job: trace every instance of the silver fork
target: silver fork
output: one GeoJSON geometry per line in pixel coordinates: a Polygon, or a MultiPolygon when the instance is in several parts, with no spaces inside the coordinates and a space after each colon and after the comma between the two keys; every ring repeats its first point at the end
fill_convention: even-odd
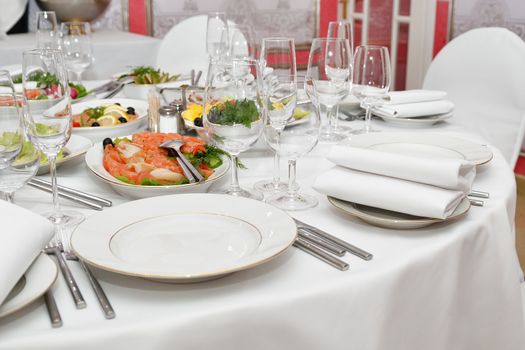
{"type": "Polygon", "coordinates": [[[178,156],[179,162],[186,176],[190,181],[193,176],[198,182],[204,181],[204,178],[199,172],[183,154],[180,150],[180,147],[185,143],[179,140],[168,140],[160,145],[161,148],[174,149],[178,156]],[[185,166],[192,176],[188,177],[185,171],[185,166]]]}

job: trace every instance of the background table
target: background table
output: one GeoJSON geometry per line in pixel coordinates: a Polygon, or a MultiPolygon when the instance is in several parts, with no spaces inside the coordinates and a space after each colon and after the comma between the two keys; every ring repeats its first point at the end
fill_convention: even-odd
{"type": "MultiPolygon", "coordinates": [[[[316,174],[332,165],[324,157],[329,146],[319,145],[312,153],[298,162],[299,182],[305,192],[316,194],[321,204],[315,208],[290,214],[301,220],[319,227],[373,253],[375,258],[368,262],[351,255],[344,258],[350,265],[349,271],[341,272],[294,248],[269,263],[210,282],[185,285],[171,285],[126,277],[99,270],[95,270],[118,315],[114,320],[105,320],[83,272],[75,262],[69,262],[88,304],[87,310],[76,310],[61,275],[53,290],[65,324],[62,328],[52,330],[43,302],[36,302],[32,307],[0,321],[0,349],[76,349],[303,349],[365,349],[369,350],[400,349],[466,350],[523,349],[525,341],[520,292],[521,273],[514,248],[515,183],[513,173],[496,149],[493,161],[479,168],[474,188],[491,193],[483,208],[475,207],[461,220],[416,230],[399,231],[374,227],[344,214],[332,207],[324,197],[312,191],[311,186],[316,174]]],[[[128,201],[90,175],[84,163],[65,165],[59,169],[60,183],[111,199],[115,205],[128,201]]],[[[270,178],[273,161],[270,151],[258,148],[241,156],[248,169],[240,172],[241,184],[248,186],[263,178],[270,178]]],[[[16,193],[15,202],[39,213],[51,209],[51,196],[31,188],[25,188],[16,193]]],[[[482,141],[453,125],[452,121],[434,127],[431,131],[482,141]]],[[[398,130],[376,121],[373,126],[386,130],[398,130]]],[[[89,216],[93,211],[75,207],[89,216]]],[[[360,122],[351,122],[350,126],[360,128],[360,122]]],[[[411,130],[420,133],[431,130],[411,130]]]]}
{"type": "MultiPolygon", "coordinates": [[[[106,79],[117,73],[128,71],[130,67],[145,65],[154,66],[156,61],[156,51],[161,40],[154,38],[121,31],[99,31],[93,33],[93,47],[95,62],[83,75],[83,79],[106,79]]],[[[36,47],[36,42],[35,33],[11,34],[4,40],[0,40],[0,66],[16,64],[21,64],[23,51],[36,47]]]]}

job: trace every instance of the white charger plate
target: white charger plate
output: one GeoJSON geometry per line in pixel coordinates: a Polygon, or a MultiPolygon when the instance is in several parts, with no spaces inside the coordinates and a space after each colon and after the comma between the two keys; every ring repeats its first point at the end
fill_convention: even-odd
{"type": "Polygon", "coordinates": [[[21,309],[30,304],[41,296],[50,288],[57,278],[58,270],[56,264],[50,257],[45,254],[40,254],[12,290],[4,302],[0,307],[0,318],[7,316],[21,309]]]}
{"type": "MultiPolygon", "coordinates": [[[[66,155],[62,158],[57,161],[57,166],[73,161],[80,158],[91,148],[93,144],[91,140],[85,137],[72,134],[68,142],[64,147],[66,155]]],[[[49,163],[45,163],[40,165],[38,170],[37,175],[45,174],[49,172],[49,163]]]]}
{"type": "Polygon", "coordinates": [[[129,202],[92,215],[79,225],[72,236],[71,241],[74,250],[79,257],[88,263],[102,269],[121,274],[166,282],[181,283],[196,282],[218,278],[228,274],[257,266],[274,258],[291,246],[296,237],[296,226],[292,218],[283,211],[260,201],[219,194],[183,194],[150,198],[129,202]]]}
{"type": "Polygon", "coordinates": [[[129,135],[137,131],[145,128],[147,123],[147,117],[148,105],[146,101],[121,98],[114,98],[110,99],[93,99],[78,103],[72,105],[72,114],[78,114],[88,108],[92,108],[97,107],[103,104],[109,104],[120,103],[122,106],[134,108],[138,119],[114,126],[98,127],[77,127],[73,128],[73,133],[77,135],[81,135],[90,139],[94,142],[102,141],[105,137],[115,137],[129,135]]]}
{"type": "Polygon", "coordinates": [[[455,158],[464,159],[478,165],[487,163],[493,158],[493,154],[488,146],[480,144],[470,141],[446,135],[427,133],[409,133],[381,132],[356,135],[350,139],[342,142],[342,144],[352,147],[377,150],[380,151],[424,157],[447,158],[455,158]]]}
{"type": "Polygon", "coordinates": [[[146,198],[156,196],[160,196],[172,194],[206,192],[214,182],[226,175],[231,163],[228,157],[221,157],[223,164],[214,170],[214,174],[204,181],[199,183],[163,186],[148,186],[128,184],[118,180],[109,173],[103,166],[103,147],[100,141],[88,150],[85,160],[90,171],[101,181],[109,185],[117,192],[124,196],[132,198],[146,198]]]}
{"type": "Polygon", "coordinates": [[[444,121],[452,117],[453,113],[452,111],[447,113],[442,114],[419,117],[408,118],[392,117],[391,116],[382,114],[377,111],[373,111],[374,115],[380,118],[387,123],[392,125],[401,127],[418,128],[425,128],[430,126],[444,121]]]}
{"type": "Polygon", "coordinates": [[[354,203],[328,196],[328,201],[335,207],[350,215],[354,216],[370,224],[384,228],[395,229],[413,229],[425,227],[434,224],[454,220],[466,215],[470,208],[470,202],[466,197],[462,200],[451,215],[445,219],[428,218],[420,217],[402,213],[387,210],[354,203]]]}

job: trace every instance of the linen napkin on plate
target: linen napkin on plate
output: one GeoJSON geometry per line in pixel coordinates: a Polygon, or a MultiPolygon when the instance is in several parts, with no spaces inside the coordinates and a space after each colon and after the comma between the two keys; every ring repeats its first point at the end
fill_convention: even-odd
{"type": "Polygon", "coordinates": [[[454,105],[450,100],[445,100],[446,92],[429,90],[408,90],[404,91],[395,91],[389,93],[384,104],[380,106],[374,107],[373,112],[375,115],[396,118],[406,118],[423,117],[448,113],[454,110],[454,105]]]}
{"type": "Polygon", "coordinates": [[[418,216],[444,219],[450,215],[461,201],[469,192],[475,176],[475,164],[459,159],[435,158],[422,158],[414,156],[357,148],[341,145],[333,146],[327,158],[335,163],[335,167],[319,175],[314,184],[314,189],[324,194],[343,200],[370,206],[418,216]]]}
{"type": "Polygon", "coordinates": [[[2,243],[0,246],[0,304],[1,304],[19,279],[25,272],[34,260],[40,253],[43,247],[49,242],[53,235],[54,228],[51,222],[43,217],[30,211],[4,201],[0,201],[0,216],[2,219],[2,228],[0,232],[2,243]]]}

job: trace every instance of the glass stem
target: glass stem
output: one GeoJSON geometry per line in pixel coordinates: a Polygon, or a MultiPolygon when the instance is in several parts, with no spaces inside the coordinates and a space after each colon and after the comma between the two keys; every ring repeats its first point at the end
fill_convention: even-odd
{"type": "Polygon", "coordinates": [[[4,192],[4,195],[7,202],[12,203],[14,202],[14,192],[4,192]]]}
{"type": "MultiPolygon", "coordinates": [[[[277,189],[279,188],[280,180],[280,157],[277,150],[276,152],[275,150],[274,157],[274,163],[273,184],[274,188],[277,189]]],[[[278,132],[276,136],[276,141],[278,149],[280,146],[280,132],[278,132]]]]}
{"type": "Polygon", "coordinates": [[[326,134],[331,134],[333,129],[332,111],[333,107],[326,107],[327,118],[328,122],[328,126],[326,134]]]}
{"type": "Polygon", "coordinates": [[[238,178],[238,156],[236,155],[230,154],[232,166],[231,176],[232,174],[231,181],[231,190],[235,191],[239,191],[240,189],[238,178]]]}
{"type": "Polygon", "coordinates": [[[50,173],[52,188],[53,203],[54,209],[54,214],[55,218],[60,218],[63,216],[62,215],[59,202],[57,185],[56,168],[56,155],[54,154],[52,155],[48,155],[49,165],[50,169],[50,173]]]}
{"type": "Polygon", "coordinates": [[[294,159],[290,159],[289,161],[288,174],[289,179],[288,183],[287,196],[290,197],[296,197],[297,193],[298,187],[296,183],[296,160],[294,159]]]}
{"type": "Polygon", "coordinates": [[[339,105],[337,104],[335,107],[330,120],[331,122],[330,129],[333,133],[334,132],[337,130],[338,124],[339,109],[339,105]]]}
{"type": "Polygon", "coordinates": [[[82,72],[77,72],[79,71],[75,72],[76,76],[76,80],[78,84],[79,83],[80,85],[82,77],[82,72]]]}
{"type": "Polygon", "coordinates": [[[370,124],[371,118],[371,107],[372,106],[368,105],[366,107],[365,121],[364,128],[364,132],[366,133],[370,132],[371,128],[370,124]]]}

